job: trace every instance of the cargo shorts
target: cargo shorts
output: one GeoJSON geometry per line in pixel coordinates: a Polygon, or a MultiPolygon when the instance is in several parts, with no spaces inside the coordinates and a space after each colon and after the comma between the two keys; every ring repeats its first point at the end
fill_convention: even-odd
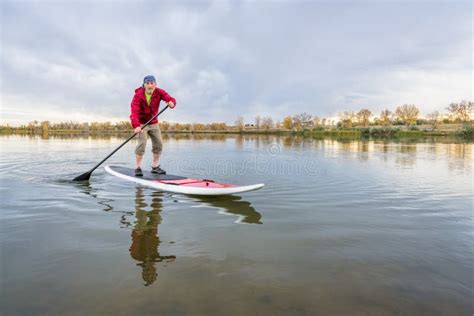
{"type": "MultiPolygon", "coordinates": [[[[146,146],[148,135],[151,139],[152,143],[152,152],[156,154],[161,154],[163,145],[162,144],[162,138],[160,129],[158,123],[149,125],[142,129],[142,133],[138,133],[138,143],[135,150],[135,154],[137,155],[144,156],[146,146]]],[[[143,125],[140,126],[143,127],[143,125]]]]}

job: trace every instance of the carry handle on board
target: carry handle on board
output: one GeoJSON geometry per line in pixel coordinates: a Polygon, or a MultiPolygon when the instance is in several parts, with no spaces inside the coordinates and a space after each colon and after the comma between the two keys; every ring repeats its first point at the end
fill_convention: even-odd
{"type": "MultiPolygon", "coordinates": [[[[73,181],[84,181],[89,180],[92,173],[95,169],[96,169],[116,152],[121,148],[134,137],[139,133],[135,133],[132,135],[124,142],[113,151],[95,166],[87,172],[73,179],[73,181]]],[[[170,106],[166,105],[167,106],[160,111],[158,113],[142,126],[142,129],[146,127],[147,126],[162,113],[170,106]]]]}

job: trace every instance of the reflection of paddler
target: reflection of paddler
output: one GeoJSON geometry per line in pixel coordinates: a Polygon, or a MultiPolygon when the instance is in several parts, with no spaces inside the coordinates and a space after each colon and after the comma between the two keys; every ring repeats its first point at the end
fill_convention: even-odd
{"type": "Polygon", "coordinates": [[[165,261],[169,262],[175,260],[176,256],[160,256],[158,249],[160,242],[158,235],[158,226],[161,222],[160,212],[162,207],[161,200],[157,192],[153,193],[151,207],[151,211],[144,210],[147,206],[143,192],[143,188],[138,187],[136,193],[136,210],[135,214],[136,218],[136,222],[132,231],[132,243],[130,249],[130,254],[132,258],[140,262],[136,265],[143,267],[142,276],[146,286],[151,284],[157,279],[157,269],[154,263],[165,261]]]}

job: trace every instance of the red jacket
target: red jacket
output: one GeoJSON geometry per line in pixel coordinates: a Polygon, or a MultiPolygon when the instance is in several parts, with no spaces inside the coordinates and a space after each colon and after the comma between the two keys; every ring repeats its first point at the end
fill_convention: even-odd
{"type": "MultiPolygon", "coordinates": [[[[131,105],[131,113],[130,118],[132,127],[135,128],[147,122],[154,116],[158,113],[160,101],[163,100],[166,102],[172,101],[174,104],[173,109],[176,104],[176,100],[168,94],[165,90],[158,88],[155,89],[153,93],[151,98],[150,105],[148,105],[146,100],[145,93],[145,89],[142,87],[140,87],[135,90],[135,94],[132,100],[131,105]]],[[[154,124],[158,122],[157,118],[150,123],[154,124]]]]}

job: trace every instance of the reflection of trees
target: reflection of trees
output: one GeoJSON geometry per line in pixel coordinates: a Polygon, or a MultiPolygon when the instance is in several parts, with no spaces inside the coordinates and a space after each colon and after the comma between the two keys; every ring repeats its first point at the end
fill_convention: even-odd
{"type": "Polygon", "coordinates": [[[293,137],[291,136],[285,136],[287,137],[283,137],[283,146],[286,148],[291,148],[293,145],[293,137]]]}
{"type": "Polygon", "coordinates": [[[170,262],[175,260],[176,256],[163,256],[158,252],[160,241],[158,234],[158,226],[161,222],[161,218],[160,214],[162,207],[161,193],[157,192],[152,192],[152,200],[149,206],[146,202],[142,187],[137,187],[135,201],[135,214],[136,220],[133,226],[131,237],[132,243],[129,250],[132,258],[139,262],[136,264],[142,268],[142,277],[145,282],[145,286],[151,285],[157,278],[157,270],[156,263],[165,261],[170,262]],[[150,209],[147,211],[147,206],[150,209]]]}
{"type": "Polygon", "coordinates": [[[472,163],[472,150],[473,144],[458,143],[460,144],[444,144],[446,147],[446,151],[449,158],[449,166],[448,166],[450,170],[470,170],[472,163]]]}
{"type": "Polygon", "coordinates": [[[380,151],[385,154],[381,156],[384,161],[388,161],[388,156],[387,154],[390,150],[390,143],[386,141],[383,141],[380,145],[380,151]]]}
{"type": "Polygon", "coordinates": [[[360,160],[365,161],[369,159],[369,142],[364,140],[362,141],[354,141],[355,145],[356,144],[355,148],[353,148],[357,153],[358,154],[357,156],[360,160]]]}
{"type": "Polygon", "coordinates": [[[340,146],[343,151],[347,151],[350,152],[353,145],[353,142],[351,141],[346,140],[342,140],[338,142],[340,146]]]}
{"type": "Polygon", "coordinates": [[[399,147],[399,151],[402,153],[413,153],[417,151],[416,144],[406,143],[401,143],[399,147]]]}
{"type": "Polygon", "coordinates": [[[417,144],[411,143],[401,143],[398,149],[399,154],[396,157],[396,163],[403,166],[414,166],[416,162],[417,156],[417,144]]]}
{"type": "Polygon", "coordinates": [[[390,149],[390,143],[386,141],[381,142],[383,143],[379,143],[381,144],[380,148],[382,153],[388,153],[390,149]]]}
{"type": "Polygon", "coordinates": [[[292,148],[301,147],[302,143],[303,143],[304,137],[299,135],[293,135],[291,136],[287,136],[283,137],[283,147],[288,148],[292,148]]]}
{"type": "Polygon", "coordinates": [[[235,139],[235,144],[237,148],[237,149],[242,150],[244,147],[244,137],[242,135],[238,135],[235,139]]]}
{"type": "Polygon", "coordinates": [[[450,144],[446,144],[443,146],[447,146],[447,152],[450,157],[453,157],[457,159],[463,159],[467,158],[472,157],[472,144],[458,143],[452,143],[450,144]]]}
{"type": "Polygon", "coordinates": [[[369,142],[367,141],[359,141],[357,142],[358,144],[358,151],[363,152],[369,152],[369,142]]]}
{"type": "Polygon", "coordinates": [[[265,147],[272,143],[273,139],[273,137],[268,135],[262,135],[261,140],[261,145],[265,146],[265,147]]]}

